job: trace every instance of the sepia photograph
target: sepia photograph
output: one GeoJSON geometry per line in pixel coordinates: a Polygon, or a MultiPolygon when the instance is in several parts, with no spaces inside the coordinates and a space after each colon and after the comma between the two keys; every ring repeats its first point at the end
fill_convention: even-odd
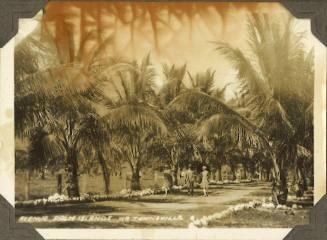
{"type": "Polygon", "coordinates": [[[279,3],[151,2],[51,2],[32,19],[21,19],[14,49],[15,212],[17,222],[30,224],[39,229],[85,229],[210,228],[290,228],[309,223],[310,211],[314,204],[315,186],[316,143],[315,132],[315,84],[317,71],[324,71],[325,63],[316,60],[325,48],[311,33],[309,20],[297,19],[279,3]]]}

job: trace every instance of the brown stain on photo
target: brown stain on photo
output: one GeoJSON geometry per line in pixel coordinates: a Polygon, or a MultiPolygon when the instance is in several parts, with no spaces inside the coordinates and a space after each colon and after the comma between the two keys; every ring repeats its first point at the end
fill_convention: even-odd
{"type": "MultiPolygon", "coordinates": [[[[243,10],[251,13],[263,9],[262,4],[258,3],[205,3],[183,2],[181,3],[167,2],[117,2],[113,3],[103,2],[69,2],[65,3],[51,2],[46,7],[43,21],[45,31],[50,30],[48,29],[49,23],[55,27],[53,33],[56,43],[63,53],[68,50],[70,56],[65,56],[66,60],[72,62],[79,56],[84,63],[94,52],[88,46],[87,39],[100,47],[109,38],[113,38],[119,29],[117,27],[118,22],[125,26],[129,26],[130,30],[130,44],[135,48],[137,44],[134,39],[135,32],[141,30],[142,25],[136,25],[137,21],[143,23],[147,22],[150,23],[152,35],[149,41],[154,45],[156,50],[160,51],[159,43],[161,36],[171,29],[172,20],[179,21],[181,25],[188,21],[190,36],[192,33],[192,28],[195,21],[200,17],[205,23],[208,28],[212,28],[212,17],[217,18],[222,22],[222,28],[224,29],[232,19],[227,16],[230,11],[238,11],[243,10]],[[78,40],[76,38],[77,25],[79,29],[78,40]],[[110,32],[110,34],[105,34],[105,32],[110,32]],[[71,44],[73,40],[74,44],[71,44]]],[[[275,9],[278,4],[274,3],[269,6],[275,9]]]]}
{"type": "Polygon", "coordinates": [[[178,64],[184,64],[189,57],[200,60],[192,65],[208,66],[217,61],[213,56],[207,59],[200,59],[194,54],[195,48],[199,49],[197,54],[203,51],[207,52],[213,48],[208,41],[219,39],[239,45],[241,41],[244,29],[237,29],[237,24],[246,21],[246,16],[255,12],[276,9],[280,12],[281,6],[276,3],[228,3],[160,2],[50,2],[45,9],[42,22],[42,30],[43,36],[52,36],[62,64],[73,63],[81,63],[83,67],[80,72],[73,81],[75,86],[89,82],[87,74],[89,65],[98,59],[103,59],[109,56],[113,58],[140,58],[150,53],[159,66],[164,62],[171,62],[179,58],[178,64]]]}

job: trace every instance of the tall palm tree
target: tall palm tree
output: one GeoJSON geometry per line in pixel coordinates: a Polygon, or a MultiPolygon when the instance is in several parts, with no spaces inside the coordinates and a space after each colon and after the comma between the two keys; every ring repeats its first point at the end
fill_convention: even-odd
{"type": "Polygon", "coordinates": [[[154,90],[154,79],[155,73],[150,61],[149,55],[142,60],[141,64],[134,62],[130,64],[132,67],[125,71],[117,71],[113,76],[98,76],[101,77],[108,77],[109,85],[113,92],[106,95],[107,99],[107,105],[108,111],[105,117],[110,131],[112,131],[120,144],[121,150],[130,166],[132,173],[131,189],[136,190],[141,189],[140,180],[140,171],[150,159],[149,148],[153,144],[156,137],[167,134],[167,128],[157,108],[152,104],[156,97],[154,90]]]}
{"type": "MultiPolygon", "coordinates": [[[[118,67],[119,64],[110,60],[99,60],[97,57],[98,52],[94,50],[94,55],[89,57],[87,62],[80,62],[79,52],[74,62],[66,62],[61,57],[50,35],[46,34],[40,35],[40,29],[33,33],[18,45],[15,50],[15,132],[18,137],[31,137],[31,129],[38,127],[43,128],[50,135],[55,137],[57,143],[65,157],[65,165],[67,176],[67,190],[69,198],[79,196],[78,177],[79,166],[78,161],[80,150],[84,147],[89,140],[84,133],[86,125],[84,121],[87,114],[96,111],[93,101],[103,101],[103,95],[101,91],[102,82],[96,78],[100,73],[110,74],[111,70],[116,69],[125,68],[125,66],[118,67]]],[[[102,45],[98,46],[100,50],[102,45]]]]}
{"type": "MultiPolygon", "coordinates": [[[[201,144],[197,146],[199,142],[210,140],[211,144],[214,149],[214,157],[218,157],[220,159],[214,164],[217,165],[219,170],[225,158],[224,155],[228,154],[228,151],[236,147],[228,146],[227,142],[231,144],[228,130],[225,130],[224,137],[222,138],[217,137],[218,130],[212,132],[208,131],[204,132],[204,128],[209,129],[212,124],[216,124],[216,120],[221,118],[217,115],[212,119],[204,120],[210,116],[211,116],[212,112],[207,112],[209,115],[204,114],[208,103],[197,102],[201,97],[194,101],[188,102],[189,97],[202,96],[209,97],[211,101],[215,102],[217,100],[220,104],[227,86],[222,89],[214,89],[214,72],[209,69],[204,72],[195,74],[195,76],[193,76],[187,71],[191,86],[187,88],[184,83],[185,79],[184,76],[186,70],[184,66],[179,70],[173,66],[169,69],[166,65],[166,72],[170,73],[171,76],[164,86],[159,94],[161,97],[165,97],[169,93],[174,92],[175,94],[170,94],[168,105],[165,111],[168,117],[171,128],[170,134],[171,136],[170,140],[166,146],[170,146],[171,151],[176,154],[171,154],[171,156],[180,155],[182,155],[184,143],[193,146],[192,151],[194,156],[199,154],[201,144]],[[179,101],[181,101],[185,104],[191,108],[187,110],[180,108],[179,101]],[[190,135],[195,135],[194,128],[201,128],[196,131],[198,138],[190,135]],[[206,133],[210,134],[215,132],[216,136],[205,136],[206,133]],[[185,138],[185,136],[189,136],[192,138],[185,138]],[[186,129],[185,126],[192,126],[186,129]],[[177,89],[181,91],[173,92],[177,89]],[[226,140],[226,145],[222,144],[226,140]],[[179,85],[183,87],[175,87],[179,85]],[[173,100],[170,98],[174,96],[173,100]],[[176,73],[173,74],[175,69],[176,73]],[[190,141],[187,139],[193,139],[190,141]]],[[[202,161],[209,156],[205,156],[207,151],[200,153],[202,161]]],[[[208,150],[208,144],[204,143],[206,150],[208,150]]],[[[170,162],[176,163],[179,161],[173,160],[170,162]]]]}
{"type": "Polygon", "coordinates": [[[173,185],[178,185],[177,178],[178,171],[183,161],[183,156],[184,158],[186,154],[190,159],[189,153],[191,153],[185,149],[189,147],[188,146],[193,144],[192,138],[192,126],[185,124],[180,124],[177,120],[176,122],[172,115],[164,115],[167,113],[165,111],[168,104],[176,97],[188,88],[184,84],[186,72],[186,64],[179,67],[174,65],[170,66],[164,63],[163,68],[163,72],[165,77],[164,84],[161,88],[158,94],[163,112],[167,125],[169,125],[169,130],[168,134],[166,138],[161,140],[162,146],[166,153],[169,160],[169,164],[173,171],[173,185]]]}
{"type": "Polygon", "coordinates": [[[105,120],[95,112],[89,112],[83,116],[82,123],[81,133],[82,137],[88,143],[87,145],[91,147],[91,150],[95,156],[94,156],[97,160],[97,161],[101,168],[104,182],[104,192],[109,195],[110,189],[110,173],[108,164],[110,163],[105,158],[106,154],[108,157],[108,150],[110,147],[110,133],[108,130],[107,125],[105,120]]]}
{"type": "Polygon", "coordinates": [[[307,115],[306,113],[312,104],[313,100],[313,81],[314,77],[313,64],[313,51],[307,52],[304,47],[302,40],[305,35],[301,32],[296,32],[291,17],[284,21],[263,15],[253,14],[248,21],[248,38],[249,46],[251,51],[248,57],[240,50],[232,47],[226,44],[218,43],[217,50],[228,58],[231,62],[233,66],[238,72],[238,78],[241,83],[241,95],[244,107],[250,110],[252,119],[256,119],[259,128],[267,134],[269,140],[279,160],[280,175],[273,177],[281,179],[275,182],[276,196],[281,202],[285,202],[287,197],[287,190],[286,177],[288,164],[293,161],[297,161],[296,150],[298,145],[302,145],[306,144],[311,147],[312,135],[312,122],[308,124],[307,115]]]}

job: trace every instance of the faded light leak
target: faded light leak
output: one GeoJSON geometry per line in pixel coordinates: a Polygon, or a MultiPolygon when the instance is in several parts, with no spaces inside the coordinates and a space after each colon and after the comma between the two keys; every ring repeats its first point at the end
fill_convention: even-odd
{"type": "MultiPolygon", "coordinates": [[[[158,73],[157,84],[159,88],[163,84],[161,67],[163,63],[180,65],[187,63],[188,70],[193,74],[201,71],[205,71],[209,68],[215,70],[216,86],[222,87],[228,83],[235,82],[235,72],[231,67],[229,62],[215,51],[211,41],[227,42],[231,45],[246,50],[247,20],[248,15],[253,12],[277,14],[284,18],[289,14],[279,3],[196,3],[192,2],[174,3],[140,3],[122,2],[118,3],[100,2],[50,2],[46,7],[42,22],[43,31],[51,34],[54,38],[60,53],[63,62],[80,61],[87,65],[91,58],[95,56],[100,59],[109,57],[139,60],[149,53],[158,73]]],[[[297,25],[303,30],[310,31],[309,21],[300,20],[297,25]]],[[[227,99],[232,98],[235,88],[232,83],[226,90],[227,99]]],[[[308,46],[312,46],[311,36],[308,40],[308,46]]]]}

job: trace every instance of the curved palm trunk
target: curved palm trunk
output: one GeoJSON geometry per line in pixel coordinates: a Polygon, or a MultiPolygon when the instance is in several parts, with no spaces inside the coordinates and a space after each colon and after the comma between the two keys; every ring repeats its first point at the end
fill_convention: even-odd
{"type": "Polygon", "coordinates": [[[66,164],[67,182],[66,180],[67,187],[67,191],[68,197],[72,198],[73,197],[79,197],[80,195],[79,189],[78,174],[78,169],[77,154],[75,150],[71,149],[68,152],[66,159],[66,164]]]}
{"type": "Polygon", "coordinates": [[[286,204],[288,193],[287,183],[286,179],[285,174],[284,172],[280,170],[279,166],[277,164],[277,168],[274,168],[272,173],[273,189],[272,187],[273,202],[277,204],[286,204]]]}
{"type": "Polygon", "coordinates": [[[276,204],[286,204],[288,193],[287,182],[286,173],[284,167],[284,160],[281,156],[281,159],[278,163],[277,158],[277,154],[273,154],[274,152],[271,153],[272,161],[271,177],[272,179],[272,192],[273,202],[276,204]]]}
{"type": "Polygon", "coordinates": [[[271,157],[272,165],[273,169],[272,174],[273,172],[273,186],[272,190],[273,200],[276,204],[286,204],[288,192],[286,179],[284,171],[283,171],[278,163],[275,150],[273,149],[269,143],[269,142],[264,134],[255,125],[248,121],[248,120],[238,113],[231,109],[228,109],[228,113],[232,115],[233,116],[246,127],[255,133],[262,141],[264,145],[268,151],[271,157]]]}
{"type": "Polygon", "coordinates": [[[106,194],[109,194],[110,188],[110,173],[108,167],[101,151],[98,152],[98,157],[99,163],[101,167],[103,176],[104,184],[104,190],[106,194]]]}
{"type": "MultiPolygon", "coordinates": [[[[288,192],[285,177],[285,173],[282,171],[280,166],[277,161],[276,152],[269,143],[268,139],[265,135],[257,126],[253,124],[247,119],[240,114],[229,107],[220,101],[204,93],[197,92],[185,93],[186,98],[189,103],[191,102],[190,99],[194,100],[195,98],[191,99],[190,94],[194,95],[195,94],[203,99],[206,99],[207,102],[215,103],[218,106],[214,113],[223,113],[228,115],[236,120],[246,128],[253,132],[261,139],[264,146],[268,151],[270,155],[271,160],[273,169],[273,197],[275,202],[281,204],[285,204],[287,197],[288,192]]],[[[178,97],[170,103],[170,107],[171,106],[178,103],[183,105],[183,109],[189,111],[193,108],[190,108],[185,107],[186,101],[181,101],[182,95],[178,97]]]]}

